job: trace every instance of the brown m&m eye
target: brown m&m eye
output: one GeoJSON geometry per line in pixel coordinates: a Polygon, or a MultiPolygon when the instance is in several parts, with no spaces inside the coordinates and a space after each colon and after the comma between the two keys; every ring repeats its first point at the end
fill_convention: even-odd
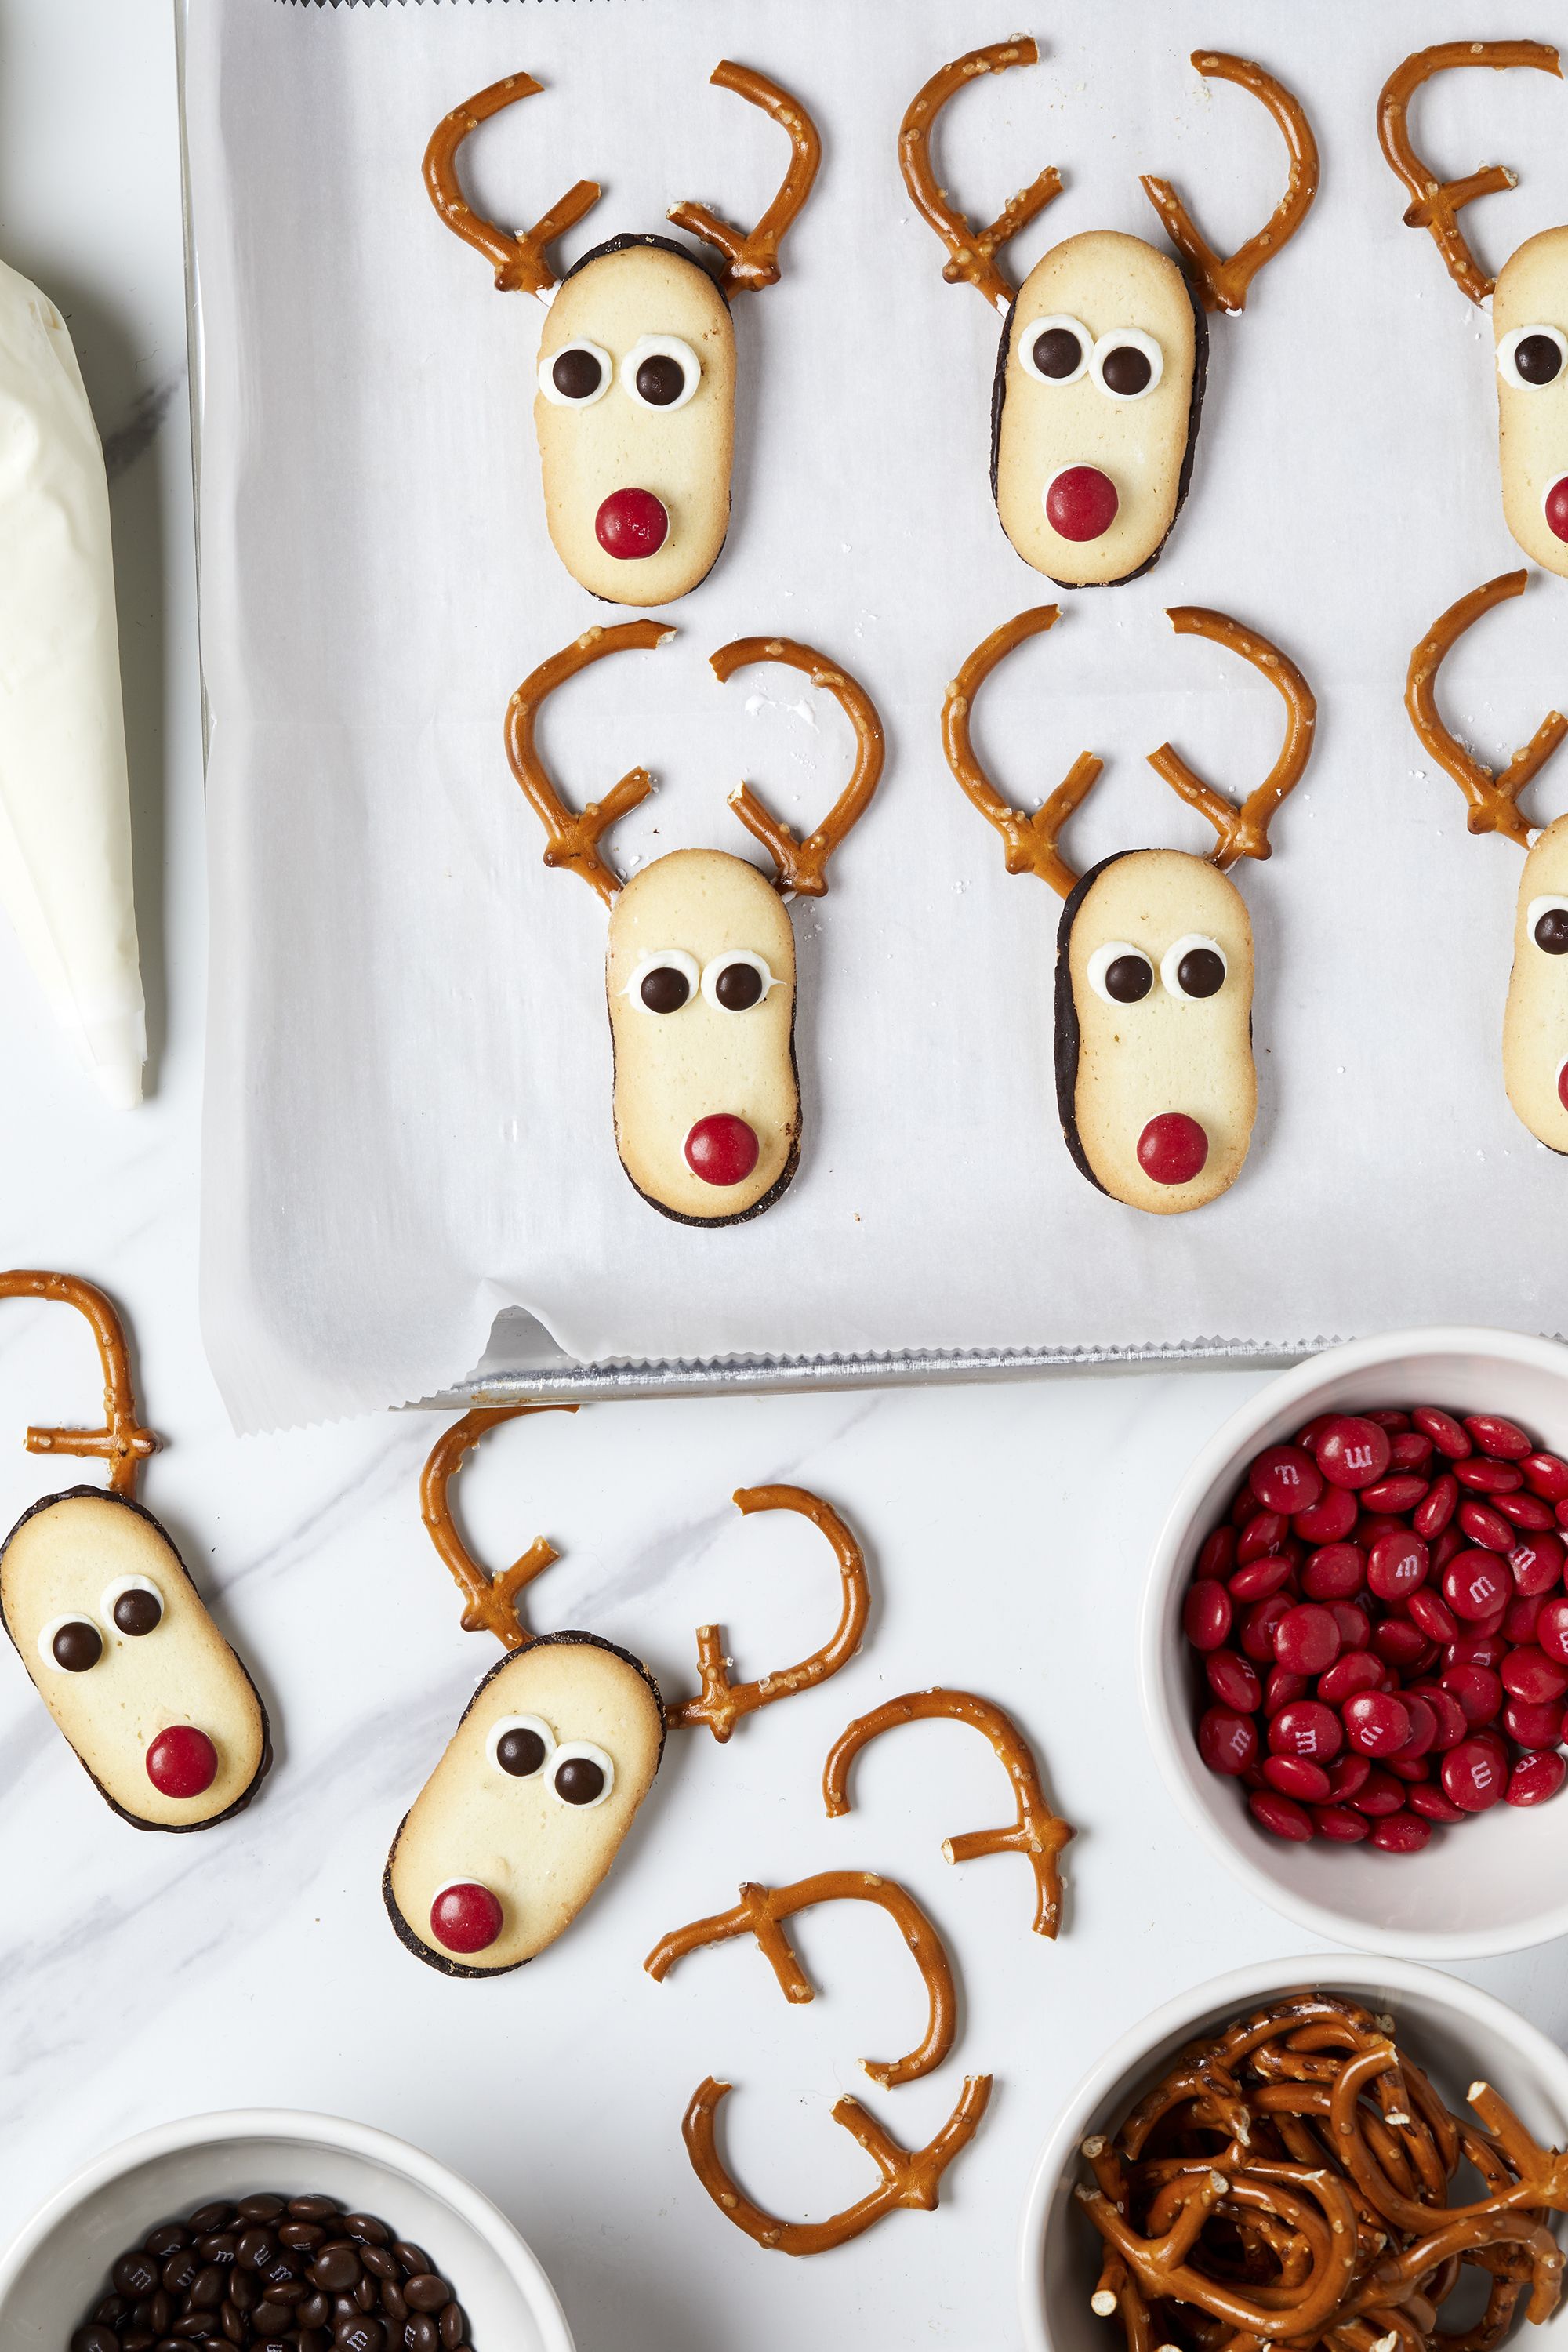
{"type": "Polygon", "coordinates": [[[1542,906],[1539,901],[1530,908],[1530,928],[1535,944],[1545,953],[1555,956],[1568,953],[1568,903],[1551,901],[1542,906]]]}
{"type": "Polygon", "coordinates": [[[750,950],[733,950],[711,960],[703,970],[701,983],[704,998],[718,1010],[732,1013],[745,1013],[763,1001],[776,981],[764,959],[750,950]]]}
{"type": "Polygon", "coordinates": [[[654,354],[644,360],[637,368],[635,380],[638,395],[647,404],[662,407],[671,405],[679,400],[686,384],[686,374],[679,361],[666,354],[654,354]]]}
{"type": "Polygon", "coordinates": [[[538,372],[539,387],[544,397],[556,406],[584,407],[597,401],[608,388],[613,377],[613,364],[608,354],[595,343],[583,340],[568,345],[552,355],[541,360],[538,372]]]}
{"type": "Polygon", "coordinates": [[[100,1601],[101,1612],[123,1636],[142,1638],[155,1631],[164,1616],[163,1600],[154,1586],[143,1577],[123,1579],[109,1586],[100,1601]]]}
{"type": "Polygon", "coordinates": [[[103,1654],[103,1638],[97,1628],[89,1619],[67,1616],[53,1620],[41,1630],[37,1645],[44,1661],[55,1670],[74,1675],[89,1671],[100,1662],[103,1654]]]}
{"type": "Polygon", "coordinates": [[[701,364],[694,349],[681,338],[671,336],[647,336],[640,339],[621,361],[620,378],[623,388],[637,404],[668,414],[684,405],[696,394],[701,380],[701,364]]]}
{"type": "Polygon", "coordinates": [[[1156,386],[1163,376],[1163,361],[1162,349],[1156,339],[1139,329],[1124,328],[1103,334],[1095,344],[1090,362],[1092,374],[1100,390],[1114,400],[1126,402],[1139,399],[1156,386]]]}
{"type": "Polygon", "coordinates": [[[556,1751],[550,1771],[550,1787],[558,1801],[577,1810],[603,1803],[614,1786],[614,1765],[606,1751],[589,1742],[563,1743],[556,1751]]]}
{"type": "Polygon", "coordinates": [[[530,1716],[512,1716],[500,1718],[491,1727],[486,1748],[491,1764],[510,1778],[519,1780],[531,1779],[542,1771],[556,1748],[552,1727],[541,1718],[530,1716]]]}
{"type": "Polygon", "coordinates": [[[1503,379],[1520,389],[1538,389],[1556,383],[1568,361],[1568,339],[1555,327],[1539,323],[1512,331],[1501,338],[1497,349],[1497,363],[1503,379]]]}
{"type": "Polygon", "coordinates": [[[700,977],[696,961],[683,950],[671,949],[655,951],[640,960],[628,982],[626,992],[647,1012],[664,1016],[679,1012],[698,990],[700,977]]]}
{"type": "Polygon", "coordinates": [[[1107,941],[1093,950],[1089,960],[1088,975],[1091,986],[1104,1000],[1115,1004],[1131,1004],[1146,997],[1153,985],[1154,970],[1148,957],[1126,941],[1107,941]]]}
{"type": "Polygon", "coordinates": [[[538,1731],[527,1728],[513,1728],[504,1733],[497,1742],[496,1757],[500,1769],[510,1776],[520,1778],[531,1777],[542,1769],[546,1759],[547,1748],[538,1731]]]}
{"type": "Polygon", "coordinates": [[[1200,1002],[1216,995],[1225,984],[1227,968],[1224,953],[1215,940],[1196,935],[1184,935],[1167,949],[1161,961],[1161,978],[1168,992],[1178,998],[1200,1002]]]}
{"type": "Polygon", "coordinates": [[[1061,387],[1079,380],[1089,368],[1094,341],[1081,321],[1063,313],[1034,319],[1021,328],[1014,346],[1024,371],[1042,383],[1061,387]]]}

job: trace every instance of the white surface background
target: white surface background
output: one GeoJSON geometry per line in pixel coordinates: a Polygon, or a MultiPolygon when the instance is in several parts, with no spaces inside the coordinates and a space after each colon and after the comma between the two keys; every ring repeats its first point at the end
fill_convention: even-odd
{"type": "MultiPolygon", "coordinates": [[[[1055,594],[1002,537],[985,479],[997,318],[943,264],[896,170],[899,118],[938,61],[1013,24],[946,1],[608,0],[558,6],[323,8],[236,0],[191,14],[191,163],[206,341],[204,483],[215,936],[205,1318],[216,1368],[241,1425],[270,1425],[428,1395],[476,1363],[498,1306],[529,1307],[579,1357],[1243,1339],[1288,1344],[1436,1317],[1560,1328],[1552,1265],[1566,1171],[1518,1125],[1501,1089],[1499,1042],[1519,852],[1465,834],[1459,793],[1422,754],[1401,707],[1409,649],[1455,596],[1521,560],[1500,520],[1489,324],[1452,286],[1376,146],[1376,93],[1408,47],[1478,28],[1470,0],[1261,11],[1238,0],[1129,0],[1042,12],[1043,62],[965,91],[942,122],[939,171],[979,219],[1054,160],[1067,190],[1006,256],[1019,274],[1053,241],[1099,226],[1159,236],[1137,173],[1169,173],[1224,246],[1260,226],[1285,184],[1282,142],[1260,106],[1188,65],[1194,42],[1263,51],[1308,106],[1325,157],[1319,204],[1237,320],[1218,319],[1192,496],[1159,567],[1132,586],[1084,595],[985,692],[977,734],[1006,787],[1032,806],[1089,745],[1110,765],[1070,838],[1079,860],[1152,840],[1206,850],[1208,832],[1142,764],[1167,735],[1234,793],[1267,772],[1283,724],[1278,696],[1236,658],[1169,631],[1167,604],[1217,604],[1280,641],[1319,691],[1319,749],[1264,865],[1238,876],[1258,937],[1259,1122],[1244,1177],[1201,1213],[1154,1219],[1101,1196],[1071,1166],[1056,1122],[1049,1013],[1058,899],[1003,859],[947,772],[936,728],[944,681],[1001,619],[1055,594]],[[742,383],[735,522],[722,561],[671,613],[678,643],[597,668],[552,702],[543,742],[579,802],[640,760],[662,780],[615,845],[635,863],[674,845],[745,845],[722,794],[742,773],[808,825],[840,787],[847,731],[835,713],[808,728],[788,672],[717,688],[706,656],[734,635],[779,629],[816,642],[861,675],[889,725],[887,780],[799,928],[805,1146],[793,1190],[765,1218],[720,1233],[670,1225],[628,1186],[612,1150],[601,906],[573,877],[552,873],[501,748],[504,709],[521,677],[608,610],[574,586],[547,546],[531,419],[540,305],[494,294],[487,267],[436,221],[417,166],[442,111],[520,63],[548,86],[469,142],[468,187],[496,217],[530,220],[584,174],[607,191],[565,258],[695,193],[750,222],[779,182],[783,138],[706,75],[734,47],[806,99],[825,129],[826,165],[771,290],[737,305],[742,383]]],[[[1453,73],[1419,101],[1424,149],[1459,171],[1501,153],[1522,184],[1464,216],[1491,260],[1568,213],[1568,94],[1543,73],[1453,73]]],[[[1448,667],[1446,707],[1496,759],[1565,698],[1563,582],[1538,574],[1527,597],[1479,627],[1448,667]]],[[[1549,814],[1568,792],[1562,762],[1535,803],[1549,814]]]]}
{"type": "MultiPolygon", "coordinates": [[[[465,1475],[475,1542],[498,1559],[547,1529],[565,1554],[536,1596],[542,1624],[585,1623],[645,1651],[672,1693],[689,1688],[694,1625],[721,1615],[744,1672],[798,1656],[832,1620],[833,1570],[808,1529],[738,1520],[725,1499],[736,1484],[793,1476],[840,1502],[868,1542],[879,1604],[867,1650],[833,1685],[745,1724],[728,1749],[679,1738],[618,1871],[574,1935],[529,1970],[492,1987],[449,1985],[407,1958],[384,1922],[377,1885],[388,1836],[489,1654],[458,1630],[455,1600],[417,1523],[416,1472],[437,1424],[422,1415],[237,1443],[198,1348],[194,1255],[202,986],[201,800],[185,439],[179,401],[115,489],[140,865],[140,908],[159,1056],[148,1108],[117,1119],[68,1061],[6,938],[0,937],[0,1034],[12,1137],[0,1191],[0,1257],[89,1273],[111,1285],[135,1324],[145,1410],[171,1443],[143,1486],[254,1667],[272,1709],[279,1763],[250,1814],[195,1841],[141,1837],[109,1814],[45,1719],[17,1660],[0,1654],[1,2236],[79,2159],[160,2116],[248,2101],[336,2108],[405,2134],[463,2168],[517,2218],[556,2279],[584,2352],[784,2352],[805,2340],[990,2352],[1016,2344],[1011,2250],[1028,2164],[1069,2084],[1108,2040],[1172,1990],[1246,1958],[1302,1949],[1300,1933],[1247,1900],[1202,1854],[1154,1780],[1134,1707],[1132,1621],[1143,1564],[1166,1498],[1194,1448],[1261,1374],[1188,1374],[918,1394],[608,1406],[501,1433],[465,1475]],[[918,1981],[879,1918],[818,1915],[800,1933],[821,1997],[795,2012],[748,1947],[695,1955],[658,1989],[638,1964],[665,1928],[729,1902],[742,1875],[784,1878],[848,1861],[904,1877],[947,1935],[964,1992],[962,2041],[938,2076],[891,2095],[867,2086],[852,2061],[910,2046],[924,2012],[918,1981]],[[996,2103],[936,2217],[897,2216],[854,2248],[807,2264],[769,2261],[717,2217],[686,2168],[679,2117],[705,2071],[734,2075],[731,2153],[752,2192],[784,2210],[823,2211],[858,2193],[868,2169],[826,2111],[849,2087],[909,2139],[946,2113],[965,2068],[996,2072],[996,2103]],[[1079,1836],[1067,1853],[1067,1931],[1054,1948],[1028,1936],[1028,1873],[1005,1859],[946,1868],[941,1837],[1005,1817],[999,1771],[980,1741],[954,1727],[902,1730],[861,1762],[855,1814],[830,1824],[817,1811],[821,1758],[850,1714],[938,1676],[970,1684],[1016,1711],[1079,1836]]],[[[161,0],[0,0],[0,247],[66,309],[106,435],[117,436],[183,366],[176,130],[168,16],[161,0]]],[[[0,1316],[0,1527],[51,1483],[18,1446],[26,1421],[87,1418],[98,1394],[90,1345],[71,1317],[10,1303],[0,1316]]],[[[1469,1971],[1562,2038],[1568,2020],[1562,1947],[1469,1971]]]]}

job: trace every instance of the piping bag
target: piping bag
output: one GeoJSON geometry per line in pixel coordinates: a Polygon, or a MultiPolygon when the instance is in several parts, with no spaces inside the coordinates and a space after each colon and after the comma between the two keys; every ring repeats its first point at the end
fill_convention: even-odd
{"type": "Polygon", "coordinates": [[[132,893],[130,809],[107,484],[102,451],[69,335],[51,301],[0,260],[0,898],[58,1022],[112,1104],[127,1108],[141,1101],[145,1026],[132,893]]]}

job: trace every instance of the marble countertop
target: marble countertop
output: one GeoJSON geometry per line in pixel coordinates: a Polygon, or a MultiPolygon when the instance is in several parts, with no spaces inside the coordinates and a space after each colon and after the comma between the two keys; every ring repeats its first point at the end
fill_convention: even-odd
{"type": "MultiPolygon", "coordinates": [[[[165,0],[0,0],[0,252],[48,289],[69,320],[110,457],[136,823],[139,901],[154,1055],[147,1106],[116,1116],[64,1057],[9,937],[0,937],[0,1042],[8,1097],[0,1256],[101,1279],[132,1320],[144,1413],[167,1440],[142,1486],[261,1684],[275,1725],[277,1768],[248,1814],[195,1840],[140,1836],[109,1812],[46,1719],[17,1660],[0,1656],[0,2240],[73,2168],[111,2141],[169,2116],[242,2104],[316,2106],[400,2132],[468,2173],[517,2220],[557,2284],[582,2352],[765,2352],[815,2337],[868,2347],[1016,2345],[1014,2242],[1028,2168],[1068,2088],[1106,2042],[1173,1990],[1244,1959],[1304,1951],[1310,1940],[1246,1895],[1200,1850],[1157,1780],[1136,1707],[1131,1632],[1142,1567],[1167,1497],[1194,1450],[1266,1374],[1190,1372],[897,1393],[616,1403],[512,1426],[465,1474],[468,1526],[486,1558],[505,1561],[546,1530],[563,1556],[537,1590],[538,1623],[589,1626],[646,1654],[668,1693],[691,1689],[694,1626],[721,1617],[743,1673],[779,1664],[819,1642],[836,1609],[832,1565],[808,1528],[735,1515],[735,1486],[790,1478],[830,1496],[866,1540],[877,1601],[866,1648],[836,1682],[744,1724],[729,1748],[679,1737],[614,1876],[574,1933],[526,1971],[491,1985],[451,1984],[409,1959],[387,1928],[378,1886],[388,1840],[492,1652],[458,1630],[455,1595],[419,1525],[417,1471],[439,1423],[416,1413],[242,1443],[229,1435],[196,1330],[195,1267],[204,941],[201,773],[173,31],[165,0]],[[692,1957],[661,1987],[638,1964],[665,1929],[730,1903],[742,1876],[775,1882],[848,1862],[904,1879],[947,1937],[962,1988],[962,2038],[935,2078],[885,2095],[853,2063],[913,2042],[924,2011],[912,1971],[877,1918],[818,1914],[799,1938],[821,1997],[794,2011],[749,1944],[692,1957]],[[867,2164],[826,2112],[850,2088],[910,2145],[936,2127],[966,2070],[995,2073],[994,2108],[932,2217],[900,2214],[852,2248],[812,2263],[771,2263],[717,2216],[687,2167],[679,2121],[702,2074],[732,2077],[730,2157],[755,2196],[786,2211],[828,2211],[860,2192],[867,2164]],[[1032,1937],[1027,1871],[1007,1859],[945,1867],[941,1838],[1005,1817],[997,1767],[980,1741],[945,1726],[906,1731],[864,1762],[850,1818],[826,1822],[816,1787],[827,1745],[853,1713],[938,1678],[975,1688],[1014,1710],[1037,1744],[1055,1801],[1076,1826],[1061,1941],[1032,1937]]],[[[87,1419],[98,1399],[90,1343],[67,1314],[8,1304],[0,1318],[0,1526],[50,1486],[19,1444],[27,1421],[87,1419]]],[[[1568,1970],[1560,1945],[1465,1970],[1560,2037],[1568,2026],[1568,1970]]]]}

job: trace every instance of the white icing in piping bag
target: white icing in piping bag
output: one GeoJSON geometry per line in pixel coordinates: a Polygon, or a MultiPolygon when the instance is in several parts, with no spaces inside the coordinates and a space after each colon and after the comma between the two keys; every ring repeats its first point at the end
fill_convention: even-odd
{"type": "Polygon", "coordinates": [[[145,1031],[132,893],[130,814],[106,476],[101,450],[68,332],[50,300],[0,260],[0,898],[57,1016],[111,1103],[129,1108],[141,1100],[145,1031]]]}

